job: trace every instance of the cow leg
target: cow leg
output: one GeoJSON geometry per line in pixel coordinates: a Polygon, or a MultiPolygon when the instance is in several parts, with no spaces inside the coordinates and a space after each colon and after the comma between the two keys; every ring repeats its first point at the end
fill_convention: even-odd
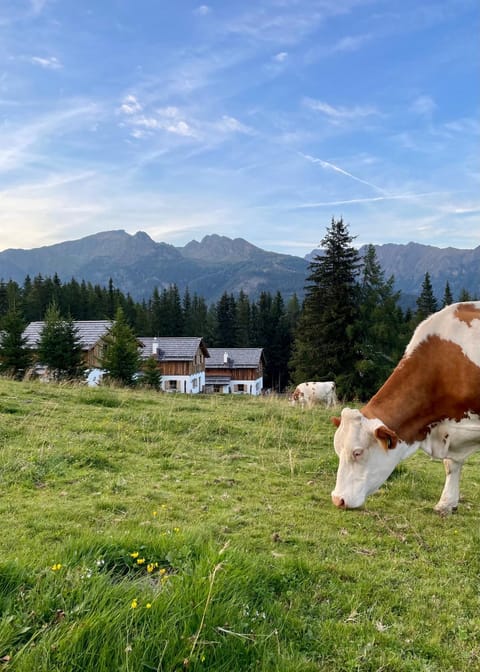
{"type": "Polygon", "coordinates": [[[442,515],[447,515],[457,508],[460,494],[460,478],[463,465],[463,461],[455,461],[449,458],[443,460],[446,476],[445,484],[439,501],[434,508],[434,510],[442,515]]]}

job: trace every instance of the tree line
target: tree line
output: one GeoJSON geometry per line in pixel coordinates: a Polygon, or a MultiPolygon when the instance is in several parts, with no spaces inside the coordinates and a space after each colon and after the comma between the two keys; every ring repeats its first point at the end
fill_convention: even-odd
{"type": "MultiPolygon", "coordinates": [[[[308,380],[335,379],[341,397],[361,399],[371,395],[383,382],[397,363],[416,325],[429,314],[454,300],[447,282],[442,302],[438,302],[433,293],[430,277],[427,272],[414,310],[402,310],[399,304],[400,292],[394,290],[394,276],[386,279],[372,244],[362,259],[353,245],[354,238],[343,220],[333,218],[321,243],[323,254],[314,258],[309,264],[303,302],[294,295],[285,302],[281,293],[262,292],[256,301],[252,300],[241,290],[238,295],[224,293],[217,302],[208,306],[204,298],[186,289],[182,295],[175,284],[161,290],[155,287],[149,300],[137,301],[114,286],[111,279],[106,288],[73,278],[63,283],[56,274],[52,277],[26,277],[22,286],[12,280],[0,282],[0,371],[23,371],[28,353],[12,350],[12,342],[18,343],[18,335],[29,322],[43,320],[52,324],[59,321],[71,328],[75,320],[121,319],[136,336],[203,336],[207,347],[263,347],[266,359],[265,386],[280,391],[290,384],[308,380]]],[[[466,291],[457,300],[470,300],[466,291]]]]}

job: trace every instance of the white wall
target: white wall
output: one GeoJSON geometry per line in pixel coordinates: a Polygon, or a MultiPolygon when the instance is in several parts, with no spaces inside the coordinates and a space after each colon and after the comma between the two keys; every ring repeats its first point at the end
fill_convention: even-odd
{"type": "Polygon", "coordinates": [[[255,396],[260,395],[263,387],[263,376],[253,381],[251,380],[232,380],[230,384],[230,392],[234,394],[249,394],[255,396]],[[240,393],[237,388],[240,384],[244,386],[244,390],[240,393]]]}
{"type": "Polygon", "coordinates": [[[204,371],[190,376],[170,375],[162,375],[161,388],[164,391],[175,391],[180,393],[195,394],[202,392],[205,386],[205,375],[204,371]],[[169,386],[169,381],[175,381],[176,385],[176,389],[174,390],[169,386]]]}

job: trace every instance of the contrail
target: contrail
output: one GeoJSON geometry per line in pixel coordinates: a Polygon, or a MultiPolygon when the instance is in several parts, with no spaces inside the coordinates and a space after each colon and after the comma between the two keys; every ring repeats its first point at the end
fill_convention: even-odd
{"type": "Polygon", "coordinates": [[[413,199],[440,194],[441,192],[424,192],[422,193],[410,193],[394,195],[390,195],[344,200],[307,203],[296,206],[296,209],[301,209],[321,207],[336,205],[341,205],[363,203],[376,202],[388,200],[404,200],[413,199]]]}
{"type": "Polygon", "coordinates": [[[379,187],[352,174],[337,166],[327,161],[322,160],[299,152],[300,156],[313,163],[319,164],[324,168],[331,169],[368,186],[385,195],[387,195],[387,192],[379,187]]]}

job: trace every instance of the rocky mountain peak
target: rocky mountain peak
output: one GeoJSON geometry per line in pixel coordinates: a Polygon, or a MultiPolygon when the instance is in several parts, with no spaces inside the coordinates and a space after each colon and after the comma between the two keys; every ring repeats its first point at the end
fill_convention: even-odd
{"type": "Polygon", "coordinates": [[[263,251],[242,238],[231,239],[225,236],[221,236],[216,234],[206,235],[199,243],[195,240],[191,241],[181,249],[182,255],[186,257],[201,260],[232,261],[241,261],[249,259],[263,251]]]}

